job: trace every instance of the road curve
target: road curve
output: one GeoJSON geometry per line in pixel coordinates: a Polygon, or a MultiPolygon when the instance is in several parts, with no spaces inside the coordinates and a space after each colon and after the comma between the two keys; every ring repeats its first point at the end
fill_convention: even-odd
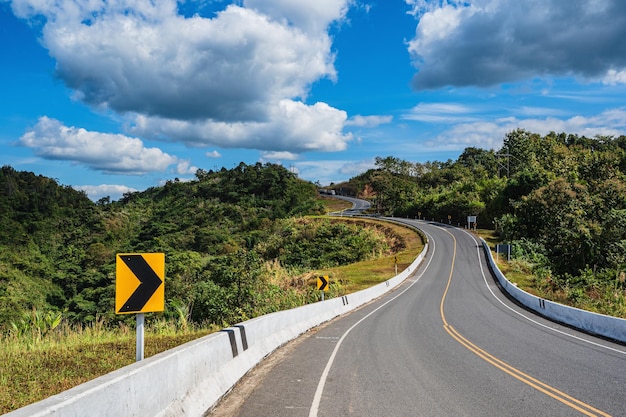
{"type": "Polygon", "coordinates": [[[464,230],[421,221],[401,220],[418,226],[429,236],[430,250],[423,263],[403,285],[385,296],[302,336],[298,340],[270,356],[269,360],[251,372],[253,382],[239,385],[210,415],[288,417],[375,416],[574,416],[626,416],[626,347],[586,335],[543,319],[515,305],[502,294],[489,273],[478,241],[464,230]]]}
{"type": "Polygon", "coordinates": [[[358,215],[363,214],[363,212],[371,207],[371,205],[368,201],[360,199],[345,196],[333,195],[328,197],[343,200],[351,203],[354,205],[350,209],[346,209],[338,212],[330,213],[332,215],[358,215]]]}

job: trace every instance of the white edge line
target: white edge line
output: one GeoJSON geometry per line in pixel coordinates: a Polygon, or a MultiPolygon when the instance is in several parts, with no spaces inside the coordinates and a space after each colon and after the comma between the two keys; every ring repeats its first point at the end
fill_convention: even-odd
{"type": "Polygon", "coordinates": [[[583,338],[554,328],[537,321],[526,315],[512,308],[502,301],[492,290],[488,283],[481,260],[480,251],[482,249],[483,245],[477,241],[475,237],[464,229],[460,229],[465,233],[469,235],[477,245],[477,252],[479,264],[485,285],[493,297],[505,307],[514,313],[537,325],[552,331],[586,343],[622,354],[626,356],[626,352],[592,341],[583,338]]]}
{"type": "Polygon", "coordinates": [[[366,315],[348,329],[342,336],[337,343],[325,367],[318,384],[309,413],[309,417],[317,417],[322,395],[327,378],[337,353],[342,343],[349,333],[361,323],[386,305],[402,295],[418,282],[427,270],[434,256],[435,250],[435,242],[431,239],[429,234],[423,231],[429,238],[433,243],[432,246],[433,251],[429,258],[428,262],[415,281],[414,281],[402,291],[366,315]]]}

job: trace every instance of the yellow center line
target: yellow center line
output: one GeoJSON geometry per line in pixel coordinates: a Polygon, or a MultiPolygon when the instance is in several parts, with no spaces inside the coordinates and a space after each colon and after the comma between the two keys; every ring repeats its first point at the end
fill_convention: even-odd
{"type": "Polygon", "coordinates": [[[535,389],[588,416],[599,416],[610,417],[610,415],[601,411],[526,374],[505,362],[500,360],[474,344],[462,335],[447,322],[444,311],[445,300],[451,284],[455,265],[457,244],[456,238],[450,232],[446,231],[452,238],[454,242],[452,261],[449,278],[440,303],[440,313],[446,332],[463,346],[487,362],[513,377],[535,389]]]}

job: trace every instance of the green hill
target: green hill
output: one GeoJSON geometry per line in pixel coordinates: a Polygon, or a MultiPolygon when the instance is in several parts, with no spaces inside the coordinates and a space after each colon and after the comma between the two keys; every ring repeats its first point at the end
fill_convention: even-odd
{"type": "Polygon", "coordinates": [[[3,214],[0,223],[0,325],[5,330],[29,316],[33,307],[50,319],[61,315],[71,323],[89,323],[99,318],[108,322],[128,319],[114,314],[115,253],[166,252],[166,318],[176,316],[182,310],[188,313],[192,322],[221,324],[236,321],[273,310],[302,304],[317,296],[307,288],[283,288],[269,280],[278,273],[298,275],[314,267],[327,267],[362,260],[387,250],[386,242],[366,228],[322,220],[299,220],[302,215],[322,214],[324,210],[314,184],[301,180],[281,166],[270,164],[241,165],[216,172],[199,170],[191,182],[169,181],[163,186],[125,195],[119,202],[103,199],[93,204],[84,193],[59,184],[54,180],[5,166],[0,172],[0,207],[3,214]]]}
{"type": "Polygon", "coordinates": [[[376,167],[342,184],[333,184],[334,189],[354,190],[355,195],[371,199],[375,211],[387,215],[433,220],[463,226],[467,225],[467,216],[477,216],[478,228],[496,230],[500,240],[512,244],[514,261],[513,270],[531,276],[527,281],[532,282],[531,290],[545,298],[609,314],[626,317],[626,184],[626,136],[589,138],[573,135],[552,133],[543,136],[518,129],[506,135],[502,148],[496,151],[468,147],[456,161],[415,163],[394,157],[376,158],[376,167]]]}
{"type": "MultiPolygon", "coordinates": [[[[240,165],[230,170],[198,171],[193,182],[169,181],[163,186],[125,195],[115,203],[106,198],[93,204],[85,194],[50,179],[4,166],[0,171],[0,328],[6,329],[34,308],[79,323],[125,320],[114,315],[115,253],[166,252],[166,318],[176,316],[182,307],[194,322],[221,324],[300,304],[315,297],[305,288],[288,288],[272,282],[277,274],[296,276],[305,272],[363,260],[375,253],[389,252],[388,243],[374,232],[354,225],[305,220],[300,216],[324,213],[315,184],[303,181],[281,166],[270,164],[240,165]],[[271,306],[264,299],[278,300],[271,306]]],[[[626,316],[626,136],[589,138],[553,133],[543,136],[519,130],[507,134],[500,151],[468,148],[455,161],[415,163],[394,157],[376,158],[376,167],[343,183],[330,186],[339,193],[370,199],[374,213],[433,220],[464,226],[469,215],[478,217],[478,227],[493,230],[513,247],[513,270],[530,276],[533,291],[546,298],[613,315],[626,316]]]]}

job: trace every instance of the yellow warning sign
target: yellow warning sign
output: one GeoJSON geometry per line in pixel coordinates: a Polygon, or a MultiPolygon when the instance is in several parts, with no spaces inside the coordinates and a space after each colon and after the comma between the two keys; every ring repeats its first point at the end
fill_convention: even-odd
{"type": "Polygon", "coordinates": [[[142,254],[116,254],[116,304],[115,308],[116,314],[155,312],[164,310],[165,253],[146,253],[142,254]]]}

